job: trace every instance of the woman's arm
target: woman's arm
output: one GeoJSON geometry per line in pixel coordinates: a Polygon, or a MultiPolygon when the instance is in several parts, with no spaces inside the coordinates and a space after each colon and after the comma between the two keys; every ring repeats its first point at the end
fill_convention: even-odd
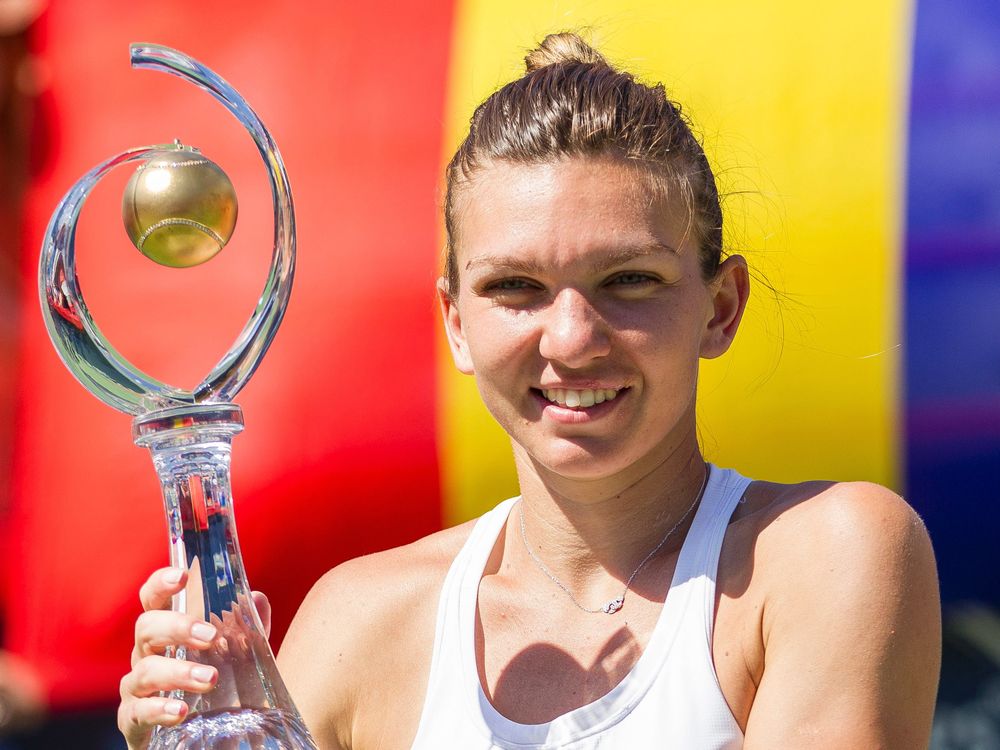
{"type": "Polygon", "coordinates": [[[279,670],[302,717],[321,750],[347,750],[351,747],[352,719],[355,709],[357,668],[355,661],[358,646],[351,643],[354,619],[345,604],[357,593],[351,591],[349,570],[352,564],[347,563],[328,572],[314,585],[300,607],[283,641],[277,659],[279,670]]]}
{"type": "Polygon", "coordinates": [[[805,502],[787,508],[759,534],[755,564],[768,571],[763,616],[764,670],[746,727],[746,750],[761,748],[921,748],[929,742],[940,664],[941,638],[940,607],[935,561],[929,538],[921,520],[903,500],[881,486],[862,483],[836,485],[805,502]]]}

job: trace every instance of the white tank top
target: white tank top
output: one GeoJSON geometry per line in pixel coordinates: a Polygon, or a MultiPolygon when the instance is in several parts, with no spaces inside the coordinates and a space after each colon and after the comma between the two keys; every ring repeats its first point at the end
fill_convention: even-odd
{"type": "Polygon", "coordinates": [[[480,518],[448,571],[440,599],[428,689],[412,750],[548,750],[558,748],[589,750],[593,748],[636,750],[675,748],[685,750],[729,750],[742,747],[743,736],[720,689],[712,658],[712,633],[715,603],[715,580],[722,543],[730,517],[750,481],[734,471],[711,467],[706,490],[682,547],[665,603],[645,650],[625,678],[603,697],[542,724],[521,724],[504,717],[491,705],[482,688],[477,671],[474,636],[478,589],[485,567],[516,498],[508,499],[480,518]]]}

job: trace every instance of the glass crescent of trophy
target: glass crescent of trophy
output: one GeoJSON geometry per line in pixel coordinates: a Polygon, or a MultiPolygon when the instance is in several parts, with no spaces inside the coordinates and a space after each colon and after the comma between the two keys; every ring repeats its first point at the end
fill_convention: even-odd
{"type": "Polygon", "coordinates": [[[123,219],[132,242],[148,257],[166,266],[185,267],[205,261],[221,249],[235,226],[237,207],[233,186],[222,170],[196,150],[178,143],[130,149],[104,162],[81,177],[57,206],[43,241],[39,277],[40,299],[47,330],[64,364],[87,389],[110,406],[133,416],[134,443],[149,449],[160,480],[168,526],[170,563],[189,571],[187,587],[174,597],[173,610],[191,613],[215,625],[218,633],[210,649],[170,648],[169,656],[214,665],[220,674],[216,686],[205,695],[177,690],[170,695],[189,704],[187,718],[176,727],[157,727],[149,744],[152,750],[219,747],[276,750],[316,748],[279,675],[249,588],[237,540],[230,483],[231,440],[243,427],[241,408],[231,401],[255,371],[282,321],[291,289],[295,257],[295,225],[293,205],[283,161],[269,132],[241,95],[211,70],[180,52],[158,45],[136,44],[130,48],[132,66],[171,73],[202,88],[224,105],[248,131],[263,158],[270,183],[274,212],[274,250],[264,289],[250,318],[232,346],[198,386],[189,391],[160,382],[133,366],[111,346],[93,321],[81,291],[75,265],[75,234],[82,206],[98,181],[114,168],[128,163],[136,168],[123,197],[123,219]]]}

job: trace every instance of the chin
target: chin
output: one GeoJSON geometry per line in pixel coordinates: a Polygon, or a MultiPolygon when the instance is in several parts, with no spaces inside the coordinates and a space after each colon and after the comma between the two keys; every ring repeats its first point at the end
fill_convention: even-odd
{"type": "Polygon", "coordinates": [[[540,451],[528,452],[534,465],[539,469],[550,472],[566,479],[583,480],[595,480],[613,476],[626,468],[629,463],[618,449],[606,448],[599,451],[589,450],[577,444],[570,443],[562,446],[550,446],[540,451]]]}

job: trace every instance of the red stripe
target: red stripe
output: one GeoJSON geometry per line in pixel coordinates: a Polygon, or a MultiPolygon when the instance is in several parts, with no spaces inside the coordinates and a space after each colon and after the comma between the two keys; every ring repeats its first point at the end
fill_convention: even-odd
{"type": "Polygon", "coordinates": [[[157,5],[89,0],[52,5],[42,28],[58,122],[51,170],[34,185],[28,212],[28,248],[23,270],[19,413],[9,544],[8,645],[38,664],[57,707],[113,700],[130,650],[138,586],[150,570],[166,562],[166,537],[158,487],[148,455],[130,442],[129,421],[82,390],[59,362],[41,324],[34,287],[41,232],[58,199],[83,171],[124,148],[179,138],[202,149],[228,171],[240,195],[240,221],[231,245],[207,266],[184,271],[157,268],[131,249],[121,227],[117,204],[127,173],[94,194],[86,209],[77,242],[81,281],[93,314],[112,343],[151,375],[189,387],[215,363],[248,316],[263,284],[272,232],[265,178],[252,144],[233,119],[205,94],[160,73],[129,70],[127,43],[146,40],[175,46],[202,60],[241,90],[271,129],[283,152],[294,193],[299,227],[299,273],[286,321],[262,367],[240,398],[248,429],[235,440],[233,469],[237,519],[251,583],[271,596],[278,640],[307,589],[327,568],[348,557],[404,542],[439,527],[441,517],[435,444],[433,283],[438,245],[436,193],[452,7],[447,3],[262,3],[248,12],[245,3],[173,2],[169,15],[157,5]]]}

